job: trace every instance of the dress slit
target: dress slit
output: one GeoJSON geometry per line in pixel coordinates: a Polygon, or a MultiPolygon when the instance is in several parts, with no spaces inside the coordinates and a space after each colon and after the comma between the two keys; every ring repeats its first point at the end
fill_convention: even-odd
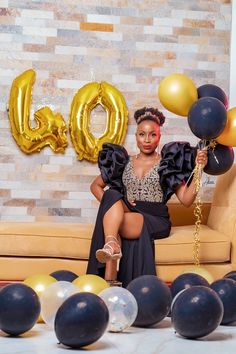
{"type": "MultiPolygon", "coordinates": [[[[130,240],[122,238],[122,257],[119,265],[118,280],[121,281],[123,286],[126,287],[131,280],[141,275],[156,275],[154,252],[154,239],[159,238],[168,237],[170,232],[171,225],[169,220],[168,209],[163,203],[147,202],[141,202],[137,201],[135,207],[127,205],[130,210],[132,212],[138,212],[142,214],[144,218],[142,230],[139,238],[130,240]]],[[[91,243],[90,253],[87,271],[88,274],[95,274],[104,277],[105,271],[105,264],[98,262],[95,255],[97,249],[104,247],[104,237],[103,218],[105,214],[114,203],[121,199],[123,199],[126,204],[129,203],[124,199],[124,195],[118,191],[110,188],[104,192],[99,208],[91,243]]]]}

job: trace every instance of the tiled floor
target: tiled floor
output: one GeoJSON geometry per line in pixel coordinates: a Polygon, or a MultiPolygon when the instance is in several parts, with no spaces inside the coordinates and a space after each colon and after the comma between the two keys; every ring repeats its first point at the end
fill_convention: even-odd
{"type": "MultiPolygon", "coordinates": [[[[112,354],[197,354],[226,354],[235,353],[236,343],[236,326],[220,326],[213,332],[209,335],[201,339],[195,340],[190,340],[182,338],[175,334],[174,330],[171,326],[170,318],[166,318],[153,328],[148,329],[132,327],[124,333],[106,333],[95,343],[87,347],[87,352],[99,354],[103,353],[112,354]]],[[[54,332],[45,324],[36,324],[31,330],[20,337],[16,338],[11,338],[0,332],[0,354],[67,354],[71,351],[59,344],[54,332]]]]}

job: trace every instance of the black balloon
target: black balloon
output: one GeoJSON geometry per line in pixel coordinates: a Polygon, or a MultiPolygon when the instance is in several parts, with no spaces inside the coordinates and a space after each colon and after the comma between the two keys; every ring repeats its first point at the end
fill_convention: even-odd
{"type": "Polygon", "coordinates": [[[236,321],[236,282],[232,279],[228,278],[224,278],[216,281],[211,284],[211,288],[215,291],[216,291],[222,302],[224,307],[224,313],[223,318],[221,324],[225,325],[230,323],[236,321]]]}
{"type": "Polygon", "coordinates": [[[209,286],[209,284],[207,280],[203,277],[198,274],[192,273],[184,273],[177,277],[172,283],[170,288],[173,299],[174,297],[174,296],[182,290],[184,289],[191,288],[189,287],[200,285],[205,286],[209,286]]]}
{"type": "Polygon", "coordinates": [[[228,278],[232,279],[236,281],[236,271],[230,271],[232,272],[228,272],[228,273],[224,275],[224,278],[228,278]]]}
{"type": "Polygon", "coordinates": [[[73,282],[77,277],[78,279],[78,275],[71,271],[65,270],[59,270],[49,274],[53,277],[58,281],[64,281],[73,282]]]}
{"type": "Polygon", "coordinates": [[[138,326],[145,327],[153,325],[161,321],[168,313],[170,309],[171,301],[171,293],[169,288],[164,282],[153,275],[145,275],[134,279],[128,284],[127,289],[132,293],[136,300],[138,305],[138,313],[136,319],[133,324],[133,326],[138,326]]]}
{"type": "Polygon", "coordinates": [[[197,89],[198,93],[198,98],[209,97],[213,97],[221,101],[227,109],[228,107],[228,100],[226,95],[224,91],[219,87],[213,84],[204,84],[197,89]]]}
{"type": "Polygon", "coordinates": [[[15,336],[19,335],[29,330],[33,327],[37,320],[39,316],[40,312],[40,302],[38,296],[34,290],[24,284],[17,283],[8,285],[2,288],[0,292],[0,329],[6,333],[15,336]]]}
{"type": "Polygon", "coordinates": [[[194,286],[185,290],[177,296],[172,308],[172,316],[171,318],[175,331],[183,337],[194,339],[208,335],[218,327],[223,317],[223,304],[216,292],[211,288],[203,286],[194,286]]]}
{"type": "Polygon", "coordinates": [[[190,128],[194,135],[195,135],[201,139],[208,140],[214,139],[220,135],[224,129],[227,119],[227,112],[222,102],[215,98],[211,97],[205,97],[197,100],[191,107],[188,116],[188,123],[190,128]]]}
{"type": "Polygon", "coordinates": [[[204,172],[210,175],[218,175],[226,173],[232,166],[234,162],[234,151],[232,147],[224,146],[226,145],[217,144],[214,149],[210,148],[208,151],[208,160],[207,164],[204,168],[204,172]]]}
{"type": "Polygon", "coordinates": [[[56,314],[55,321],[55,333],[60,343],[73,348],[79,348],[93,343],[99,339],[104,333],[108,325],[109,315],[108,308],[102,299],[98,296],[92,293],[82,292],[84,293],[78,293],[71,296],[61,305],[56,314]]]}

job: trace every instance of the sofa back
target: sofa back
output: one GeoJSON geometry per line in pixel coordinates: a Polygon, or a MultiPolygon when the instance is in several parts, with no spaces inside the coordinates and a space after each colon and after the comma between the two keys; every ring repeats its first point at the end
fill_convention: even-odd
{"type": "MultiPolygon", "coordinates": [[[[195,204],[193,204],[189,207],[186,207],[179,202],[169,202],[167,205],[168,207],[170,218],[173,227],[174,226],[179,226],[194,225],[196,221],[196,216],[195,218],[194,212],[195,204]]],[[[201,224],[202,224],[206,225],[208,218],[211,206],[211,203],[203,203],[202,206],[202,215],[201,224]]]]}
{"type": "Polygon", "coordinates": [[[236,234],[236,164],[234,164],[230,170],[226,173],[219,176],[217,180],[215,189],[211,208],[207,223],[207,225],[213,229],[223,233],[227,235],[232,239],[236,234]]]}

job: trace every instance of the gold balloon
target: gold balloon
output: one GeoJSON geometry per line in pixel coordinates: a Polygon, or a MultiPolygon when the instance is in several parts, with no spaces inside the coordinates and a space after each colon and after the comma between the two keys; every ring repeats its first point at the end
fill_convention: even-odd
{"type": "Polygon", "coordinates": [[[170,111],[178,115],[183,116],[187,116],[190,109],[192,105],[198,98],[198,94],[197,89],[193,81],[187,76],[183,74],[174,73],[166,77],[160,82],[158,90],[158,94],[160,101],[165,108],[170,111]]]}
{"type": "Polygon", "coordinates": [[[79,160],[86,159],[93,162],[96,162],[98,158],[98,154],[102,147],[103,143],[108,142],[118,144],[122,144],[124,140],[127,128],[128,120],[128,112],[125,100],[122,94],[113,86],[105,82],[98,83],[94,82],[86,85],[79,89],[77,93],[74,97],[71,105],[70,120],[69,126],[72,143],[76,151],[79,160]],[[90,132],[90,112],[99,104],[105,109],[108,118],[106,128],[103,134],[98,139],[90,132]]]}
{"type": "Polygon", "coordinates": [[[96,275],[88,274],[86,275],[84,275],[80,276],[73,281],[72,283],[78,287],[81,293],[82,292],[90,292],[96,294],[98,294],[103,290],[107,288],[109,288],[109,284],[102,278],[96,275]]]}
{"type": "Polygon", "coordinates": [[[48,286],[53,283],[57,281],[56,279],[49,275],[45,274],[36,274],[26,278],[26,279],[22,282],[32,288],[37,294],[40,297],[48,286]]]}
{"type": "Polygon", "coordinates": [[[232,147],[236,147],[236,107],[234,107],[227,111],[227,120],[226,125],[223,131],[216,139],[217,142],[224,145],[232,147]]]}
{"type": "MultiPolygon", "coordinates": [[[[33,289],[37,294],[39,297],[40,298],[44,292],[47,287],[51,284],[57,281],[56,279],[49,275],[45,274],[35,274],[35,275],[28,277],[22,282],[27,285],[33,289]]],[[[38,319],[37,322],[40,323],[44,322],[42,318],[41,314],[40,314],[38,319]]]]}
{"type": "Polygon", "coordinates": [[[205,268],[197,266],[193,266],[195,267],[191,267],[186,269],[182,272],[182,274],[189,273],[194,273],[199,275],[206,279],[209,283],[210,285],[214,280],[214,279],[210,272],[205,269],[205,268]]]}
{"type": "Polygon", "coordinates": [[[66,124],[61,114],[52,112],[50,108],[46,106],[38,110],[34,114],[36,125],[34,128],[30,127],[30,111],[32,96],[32,88],[35,81],[35,71],[31,69],[24,72],[13,81],[10,93],[9,104],[9,117],[11,126],[12,134],[16,142],[22,151],[28,154],[40,151],[43,147],[49,145],[54,152],[63,153],[67,145],[66,124]]]}

